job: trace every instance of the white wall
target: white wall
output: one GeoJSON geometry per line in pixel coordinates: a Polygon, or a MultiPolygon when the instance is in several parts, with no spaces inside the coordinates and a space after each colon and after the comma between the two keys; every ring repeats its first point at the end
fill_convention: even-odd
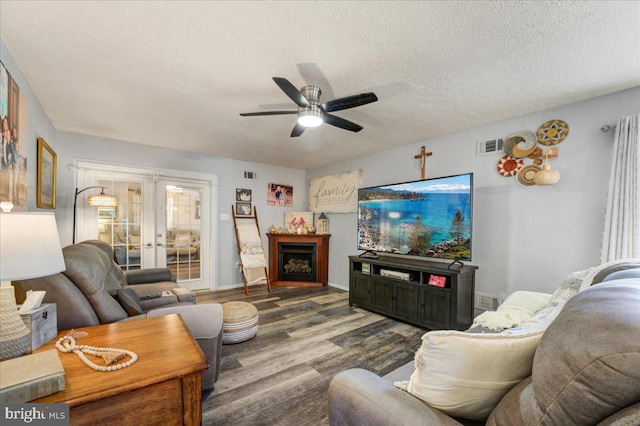
{"type": "Polygon", "coordinates": [[[212,226],[217,226],[218,233],[217,238],[218,244],[215,248],[218,273],[216,283],[218,288],[242,284],[242,277],[235,267],[238,256],[232,220],[220,220],[220,214],[231,214],[231,206],[235,204],[235,194],[236,188],[252,189],[253,204],[257,207],[260,227],[263,239],[263,247],[267,248],[267,239],[265,233],[271,225],[282,226],[286,210],[304,210],[306,194],[305,171],[240,161],[231,159],[145,145],[67,132],[57,132],[58,177],[57,186],[57,204],[56,215],[63,245],[70,244],[72,235],[72,210],[76,179],[75,160],[90,160],[134,167],[150,169],[174,170],[178,173],[204,174],[217,176],[218,184],[218,215],[212,218],[212,226]],[[290,208],[267,206],[267,189],[269,181],[294,186],[294,206],[290,208]],[[256,172],[257,180],[244,179],[244,171],[256,172]]]}
{"type": "MultiPolygon", "coordinates": [[[[72,237],[72,210],[75,187],[76,171],[71,167],[76,159],[90,160],[143,168],[171,169],[182,172],[216,175],[218,179],[218,212],[230,214],[231,205],[235,203],[235,188],[252,188],[253,205],[257,206],[265,249],[267,240],[264,234],[272,224],[283,226],[285,210],[305,210],[306,189],[305,172],[300,170],[271,166],[176,150],[161,148],[85,135],[56,131],[0,38],[0,59],[27,98],[27,135],[21,135],[21,149],[27,148],[28,201],[27,210],[36,211],[37,138],[42,136],[57,154],[57,204],[55,213],[62,245],[70,245],[72,237]],[[294,202],[291,208],[267,206],[267,186],[269,182],[285,184],[294,187],[294,202]],[[257,180],[248,180],[243,177],[243,171],[254,171],[257,176],[257,180]]],[[[217,254],[217,285],[221,287],[242,284],[242,275],[234,268],[238,257],[232,220],[221,221],[219,215],[212,219],[218,230],[218,246],[213,248],[217,254]]]]}
{"type": "MultiPolygon", "coordinates": [[[[75,158],[112,162],[139,167],[153,167],[217,175],[219,184],[219,213],[227,213],[235,200],[235,188],[253,189],[254,203],[258,209],[263,234],[271,224],[282,225],[285,208],[266,206],[266,189],[268,181],[295,186],[294,210],[307,210],[306,192],[309,178],[363,168],[363,186],[369,186],[417,179],[420,175],[419,164],[413,157],[423,144],[434,155],[427,160],[428,178],[474,171],[475,188],[473,236],[473,264],[477,265],[477,290],[503,297],[518,289],[551,291],[571,272],[598,263],[606,192],[611,156],[613,132],[603,133],[598,130],[603,124],[615,122],[620,116],[638,114],[640,107],[640,88],[494,123],[473,129],[309,171],[306,176],[304,171],[270,166],[65,132],[56,132],[5,46],[0,39],[0,59],[28,99],[28,124],[26,137],[21,135],[21,144],[26,143],[28,152],[28,210],[35,210],[37,157],[36,138],[42,136],[58,155],[57,219],[63,245],[70,243],[75,171],[68,168],[75,158]],[[565,120],[570,126],[570,135],[559,147],[559,159],[552,162],[552,167],[560,171],[562,180],[555,186],[526,188],[520,187],[515,180],[501,177],[495,170],[499,155],[476,157],[476,142],[498,138],[518,130],[536,130],[543,122],[556,118],[565,120]],[[246,170],[257,172],[258,180],[245,180],[242,173],[246,170]]],[[[356,214],[330,214],[331,229],[329,282],[344,287],[348,286],[348,255],[356,254],[356,214]]],[[[241,276],[234,266],[238,256],[231,221],[218,221],[217,273],[218,286],[240,284],[241,276]]],[[[371,127],[358,135],[364,139],[371,127]]]]}
{"type": "MultiPolygon", "coordinates": [[[[420,162],[413,158],[423,144],[434,155],[427,160],[427,178],[470,172],[474,173],[474,202],[472,263],[479,267],[476,276],[476,291],[504,297],[516,290],[552,292],[569,273],[595,265],[599,262],[605,203],[612,152],[613,132],[604,133],[599,130],[603,124],[615,123],[619,117],[640,113],[640,87],[614,94],[490,124],[465,131],[374,154],[363,158],[338,163],[307,172],[307,179],[362,168],[364,187],[420,179],[420,162]],[[500,176],[496,168],[500,155],[476,156],[476,142],[500,138],[519,130],[536,131],[540,125],[551,119],[562,119],[568,123],[570,131],[566,140],[559,144],[559,158],[549,163],[561,173],[560,182],[553,186],[521,187],[514,178],[500,176]]],[[[342,287],[348,286],[348,256],[362,253],[356,250],[356,213],[329,215],[331,237],[329,282],[342,287]]],[[[366,131],[376,131],[372,128],[362,132],[359,137],[366,138],[366,131]]]]}

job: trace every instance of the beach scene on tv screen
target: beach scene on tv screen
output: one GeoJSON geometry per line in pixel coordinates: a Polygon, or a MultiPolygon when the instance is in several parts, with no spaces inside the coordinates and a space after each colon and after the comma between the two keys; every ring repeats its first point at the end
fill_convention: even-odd
{"type": "Polygon", "coordinates": [[[360,189],[358,200],[358,249],[419,256],[466,260],[471,260],[471,240],[472,176],[468,174],[456,176],[360,189]]]}

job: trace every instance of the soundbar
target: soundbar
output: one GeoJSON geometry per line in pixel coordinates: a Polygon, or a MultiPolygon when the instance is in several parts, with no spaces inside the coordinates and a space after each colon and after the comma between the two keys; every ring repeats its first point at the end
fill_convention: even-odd
{"type": "Polygon", "coordinates": [[[400,279],[406,281],[410,281],[410,274],[407,272],[401,272],[393,270],[389,270],[381,269],[380,271],[380,275],[382,276],[395,278],[400,279]]]}

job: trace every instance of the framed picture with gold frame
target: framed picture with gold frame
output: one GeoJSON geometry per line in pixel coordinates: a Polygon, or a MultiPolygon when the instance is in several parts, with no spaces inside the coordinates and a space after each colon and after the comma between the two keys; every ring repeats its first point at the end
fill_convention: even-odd
{"type": "Polygon", "coordinates": [[[56,181],[57,159],[57,155],[46,142],[43,138],[37,138],[37,145],[38,158],[37,165],[37,193],[36,206],[39,208],[56,209],[56,181]]]}

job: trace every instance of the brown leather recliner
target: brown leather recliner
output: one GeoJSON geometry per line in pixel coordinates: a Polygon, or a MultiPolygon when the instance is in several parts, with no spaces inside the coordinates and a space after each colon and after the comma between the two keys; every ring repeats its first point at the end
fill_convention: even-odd
{"type": "Polygon", "coordinates": [[[24,301],[28,290],[47,291],[43,303],[56,303],[58,331],[63,330],[112,323],[118,321],[179,313],[208,359],[209,367],[202,375],[202,389],[212,389],[219,375],[222,339],[223,312],[220,304],[195,305],[195,295],[187,291],[181,291],[168,270],[156,269],[147,272],[143,270],[134,272],[130,284],[127,277],[109,255],[111,248],[105,243],[98,241],[91,241],[68,246],[63,249],[66,270],[60,273],[40,278],[12,282],[18,303],[24,301]],[[157,282],[145,283],[145,274],[148,279],[157,282]],[[175,293],[167,295],[166,291],[174,289],[175,293]]]}

